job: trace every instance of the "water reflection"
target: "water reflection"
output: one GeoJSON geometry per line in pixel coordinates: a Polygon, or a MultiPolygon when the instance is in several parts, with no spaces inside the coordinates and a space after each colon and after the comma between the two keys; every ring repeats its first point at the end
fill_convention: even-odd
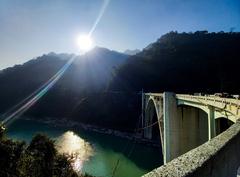
{"type": "Polygon", "coordinates": [[[78,135],[71,131],[68,131],[64,133],[64,134],[57,138],[56,143],[56,145],[58,152],[66,155],[72,160],[72,164],[75,171],[80,172],[83,166],[83,163],[89,160],[90,157],[93,156],[94,152],[92,146],[87,142],[83,139],[78,136],[78,135]]]}

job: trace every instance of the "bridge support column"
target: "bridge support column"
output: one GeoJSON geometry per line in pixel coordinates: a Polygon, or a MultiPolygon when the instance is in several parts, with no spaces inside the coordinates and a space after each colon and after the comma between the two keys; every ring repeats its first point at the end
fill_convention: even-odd
{"type": "Polygon", "coordinates": [[[209,106],[208,109],[208,140],[210,140],[214,137],[216,136],[215,121],[215,117],[214,113],[215,111],[213,107],[211,106],[209,106]]]}
{"type": "Polygon", "coordinates": [[[163,153],[164,160],[164,164],[165,164],[170,161],[174,158],[178,156],[179,144],[179,133],[178,129],[179,129],[178,123],[179,125],[179,121],[177,118],[177,104],[176,100],[175,95],[174,93],[166,92],[163,95],[163,104],[164,132],[164,145],[163,149],[164,155],[163,153]]]}

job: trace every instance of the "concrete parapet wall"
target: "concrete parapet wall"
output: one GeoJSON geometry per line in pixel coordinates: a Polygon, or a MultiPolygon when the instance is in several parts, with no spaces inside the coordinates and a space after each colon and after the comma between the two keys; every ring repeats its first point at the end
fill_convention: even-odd
{"type": "Polygon", "coordinates": [[[240,165],[240,120],[238,119],[231,127],[221,134],[200,146],[190,151],[162,166],[143,176],[146,177],[237,177],[237,170],[240,165]]]}

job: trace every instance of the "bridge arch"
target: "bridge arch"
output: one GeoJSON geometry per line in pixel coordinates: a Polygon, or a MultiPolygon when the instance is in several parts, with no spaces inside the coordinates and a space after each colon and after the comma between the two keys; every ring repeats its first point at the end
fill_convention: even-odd
{"type": "MultiPolygon", "coordinates": [[[[147,101],[145,109],[145,127],[149,127],[145,129],[147,130],[144,130],[145,137],[149,139],[152,139],[153,137],[153,128],[158,127],[156,128],[160,128],[160,125],[158,123],[156,124],[153,123],[156,123],[160,118],[159,114],[159,110],[158,106],[156,102],[153,98],[150,97],[147,101]],[[153,124],[154,124],[155,125],[151,126],[153,124]]],[[[161,132],[160,130],[159,132],[159,136],[162,137],[161,132]]]]}
{"type": "MultiPolygon", "coordinates": [[[[213,134],[217,135],[221,133],[231,126],[236,120],[236,117],[233,115],[227,110],[221,111],[217,108],[214,111],[214,125],[215,123],[214,130],[212,131],[216,132],[213,134]]],[[[195,103],[187,102],[181,100],[179,101],[178,102],[178,106],[189,106],[200,109],[201,110],[208,114],[209,114],[209,110],[210,111],[208,106],[195,103]]]]}
{"type": "Polygon", "coordinates": [[[225,117],[218,117],[215,119],[216,135],[219,135],[220,134],[229,128],[230,126],[234,124],[235,123],[231,120],[225,117]]]}
{"type": "Polygon", "coordinates": [[[227,119],[232,122],[235,123],[236,121],[236,116],[232,114],[227,111],[222,112],[216,111],[215,113],[215,117],[214,115],[215,119],[217,119],[222,118],[227,119]]]}
{"type": "Polygon", "coordinates": [[[162,119],[163,119],[162,116],[158,115],[160,114],[160,107],[159,107],[157,102],[152,98],[149,98],[147,101],[145,109],[145,125],[146,129],[144,129],[144,137],[153,141],[158,144],[159,144],[160,150],[159,148],[160,154],[160,163],[163,164],[163,133],[161,130],[163,129],[163,125],[161,125],[162,119]]]}
{"type": "Polygon", "coordinates": [[[146,106],[147,107],[145,108],[147,112],[148,108],[150,108],[150,106],[153,106],[153,104],[156,111],[157,116],[159,119],[159,108],[157,104],[155,99],[154,99],[151,95],[147,101],[146,106]]]}
{"type": "Polygon", "coordinates": [[[202,105],[198,104],[200,105],[192,103],[183,101],[181,100],[179,100],[177,104],[179,106],[187,106],[196,108],[201,110],[208,114],[208,108],[204,105],[202,105]]]}

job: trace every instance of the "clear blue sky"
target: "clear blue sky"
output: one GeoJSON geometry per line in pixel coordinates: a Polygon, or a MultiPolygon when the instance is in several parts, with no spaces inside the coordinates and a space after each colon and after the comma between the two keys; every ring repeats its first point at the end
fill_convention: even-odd
{"type": "MultiPolygon", "coordinates": [[[[199,30],[218,31],[229,31],[231,27],[235,27],[235,31],[240,31],[240,0],[142,0],[111,0],[105,12],[92,35],[96,45],[119,51],[123,51],[126,49],[141,49],[153,42],[162,35],[172,30],[182,32],[187,32],[199,30]]],[[[98,15],[104,0],[0,0],[0,69],[19,63],[22,63],[34,57],[53,51],[59,53],[65,52],[70,53],[78,53],[78,49],[75,43],[76,36],[80,33],[87,33],[91,28],[98,15]]]]}

